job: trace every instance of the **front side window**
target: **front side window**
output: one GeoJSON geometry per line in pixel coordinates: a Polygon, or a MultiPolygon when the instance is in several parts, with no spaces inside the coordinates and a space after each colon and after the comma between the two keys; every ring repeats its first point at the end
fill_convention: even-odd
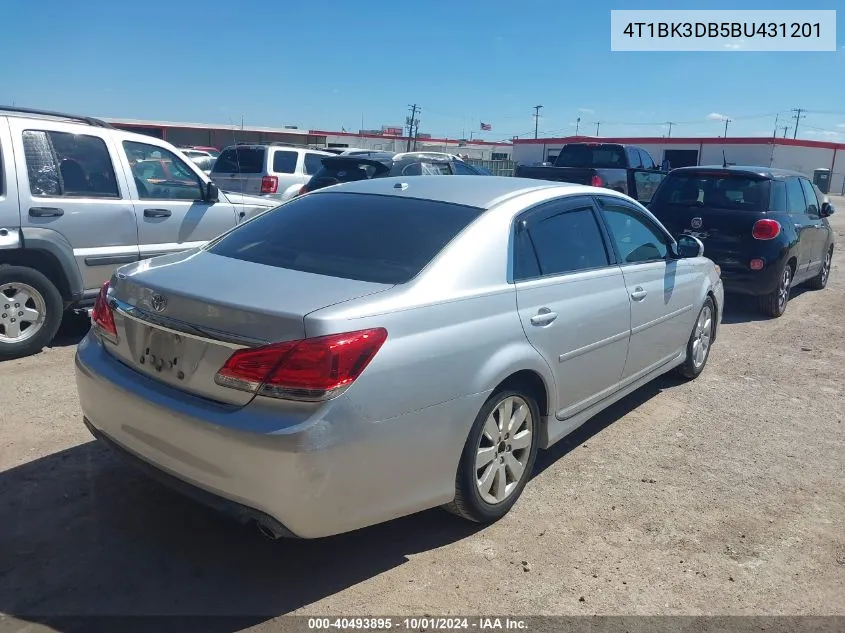
{"type": "Polygon", "coordinates": [[[666,259],[669,253],[668,240],[643,214],[629,207],[610,201],[602,200],[602,208],[601,212],[609,228],[611,236],[623,263],[640,263],[657,260],[666,259]]]}
{"type": "Polygon", "coordinates": [[[273,156],[273,173],[291,174],[295,173],[298,157],[298,153],[294,151],[276,151],[273,156]]]}
{"type": "Polygon", "coordinates": [[[627,152],[629,163],[629,168],[642,168],[643,166],[641,158],[639,151],[635,148],[627,148],[626,152],[627,152]]]}
{"type": "Polygon", "coordinates": [[[456,175],[477,175],[477,172],[473,168],[462,162],[456,161],[452,164],[456,175]]]}
{"type": "MultiPolygon", "coordinates": [[[[609,262],[603,239],[591,207],[585,207],[548,215],[544,213],[540,218],[528,221],[527,230],[541,276],[557,275],[606,266],[609,262]]],[[[519,271],[530,272],[532,266],[530,252],[519,253],[516,262],[519,271]]],[[[526,246],[517,239],[517,246],[526,246]]]]}
{"type": "Polygon", "coordinates": [[[649,153],[644,150],[640,149],[638,151],[640,155],[643,168],[648,169],[656,169],[656,165],[652,159],[649,153]]]}
{"type": "Polygon", "coordinates": [[[35,130],[25,130],[22,136],[31,195],[38,197],[75,197],[120,198],[113,165],[105,142],[100,137],[62,132],[35,130]]]}
{"type": "Polygon", "coordinates": [[[807,215],[816,220],[819,216],[819,211],[820,205],[812,184],[807,179],[800,179],[800,181],[805,197],[807,205],[806,208],[807,215]]]}
{"type": "Polygon", "coordinates": [[[806,215],[807,208],[807,204],[799,178],[789,178],[786,180],[787,200],[788,210],[790,214],[799,216],[806,215]]]}
{"type": "Polygon", "coordinates": [[[202,191],[199,178],[180,157],[165,148],[140,142],[124,141],[123,146],[130,164],[140,200],[198,200],[202,198],[202,191]]]}

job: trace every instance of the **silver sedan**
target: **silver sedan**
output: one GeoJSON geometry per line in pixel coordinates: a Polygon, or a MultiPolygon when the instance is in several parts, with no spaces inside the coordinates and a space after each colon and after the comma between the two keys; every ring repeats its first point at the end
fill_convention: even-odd
{"type": "Polygon", "coordinates": [[[256,524],[268,536],[324,537],[439,506],[475,522],[492,522],[510,510],[530,478],[537,450],[551,446],[607,406],[665,372],[675,370],[691,380],[704,369],[721,320],[723,292],[719,271],[694,237],[673,238],[647,210],[621,193],[584,186],[500,177],[434,176],[420,179],[385,178],[339,185],[301,196],[247,222],[200,248],[124,266],[103,288],[93,314],[94,328],[78,348],[75,373],[85,422],[93,434],[154,475],[193,496],[256,524]]]}

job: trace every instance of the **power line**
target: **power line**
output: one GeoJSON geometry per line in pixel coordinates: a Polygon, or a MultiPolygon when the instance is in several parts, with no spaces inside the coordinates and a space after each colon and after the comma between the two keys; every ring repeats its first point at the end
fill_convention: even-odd
{"type": "Polygon", "coordinates": [[[538,135],[539,111],[544,107],[541,105],[534,106],[535,113],[534,115],[535,121],[534,138],[537,139],[538,135]]]}

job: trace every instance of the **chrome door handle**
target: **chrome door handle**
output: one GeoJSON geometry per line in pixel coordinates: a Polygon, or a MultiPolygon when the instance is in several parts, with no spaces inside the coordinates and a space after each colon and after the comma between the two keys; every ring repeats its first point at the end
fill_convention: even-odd
{"type": "Polygon", "coordinates": [[[637,286],[634,291],[630,293],[631,298],[635,301],[640,301],[644,299],[647,295],[647,291],[641,287],[637,286]]]}
{"type": "Polygon", "coordinates": [[[544,308],[537,312],[538,314],[530,318],[531,325],[542,326],[547,325],[552,323],[557,317],[557,313],[551,312],[548,308],[544,308]]]}

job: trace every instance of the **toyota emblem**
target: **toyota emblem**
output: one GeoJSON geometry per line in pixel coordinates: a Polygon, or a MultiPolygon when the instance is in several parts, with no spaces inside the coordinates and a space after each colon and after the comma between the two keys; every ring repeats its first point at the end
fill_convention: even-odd
{"type": "Polygon", "coordinates": [[[703,221],[702,223],[702,218],[698,217],[692,218],[690,226],[694,229],[698,229],[702,227],[703,221]]]}
{"type": "Polygon", "coordinates": [[[157,312],[162,312],[166,309],[167,305],[167,298],[159,294],[154,294],[150,300],[150,304],[152,309],[157,312]]]}

